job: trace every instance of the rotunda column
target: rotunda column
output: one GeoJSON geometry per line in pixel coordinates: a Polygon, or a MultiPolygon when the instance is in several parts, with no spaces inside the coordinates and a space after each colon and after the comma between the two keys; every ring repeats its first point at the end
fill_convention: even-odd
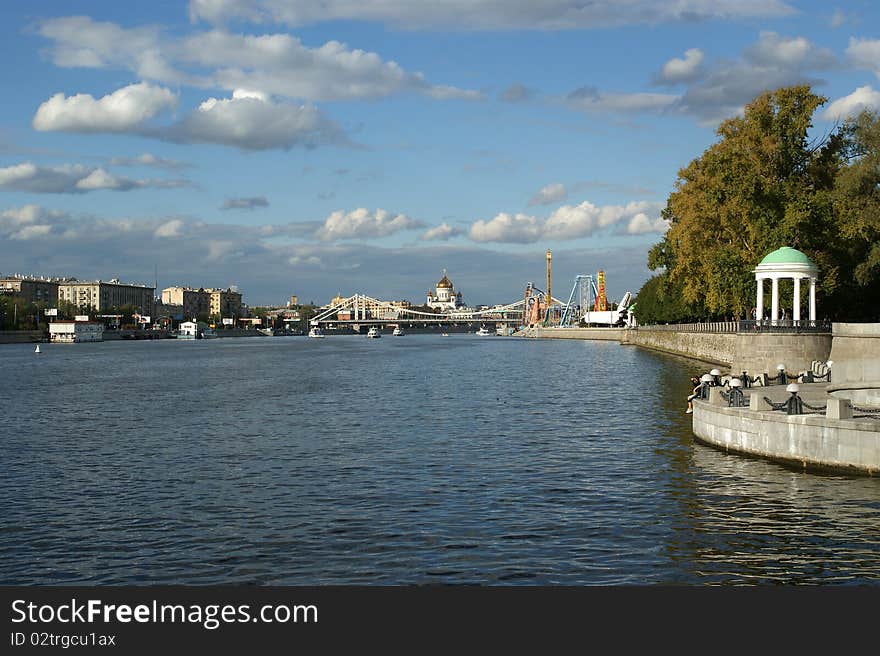
{"type": "Polygon", "coordinates": [[[763,285],[764,277],[759,277],[756,279],[757,283],[757,292],[756,315],[755,319],[760,322],[763,318],[763,285]]]}
{"type": "Polygon", "coordinates": [[[816,278],[810,278],[809,299],[809,306],[810,320],[815,322],[816,318],[816,278]]]}
{"type": "Polygon", "coordinates": [[[800,277],[795,275],[794,280],[794,286],[793,309],[793,321],[800,321],[801,318],[800,313],[800,277]]]}
{"type": "Polygon", "coordinates": [[[774,275],[771,279],[772,283],[771,313],[771,320],[775,322],[779,317],[779,305],[778,282],[778,277],[774,275]]]}

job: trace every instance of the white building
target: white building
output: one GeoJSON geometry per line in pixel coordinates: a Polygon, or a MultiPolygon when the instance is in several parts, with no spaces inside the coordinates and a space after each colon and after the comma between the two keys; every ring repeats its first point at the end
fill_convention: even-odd
{"type": "Polygon", "coordinates": [[[462,295],[461,292],[456,293],[453,285],[446,275],[446,271],[444,270],[442,279],[436,284],[435,292],[427,291],[426,305],[434,309],[438,309],[442,311],[452,311],[463,307],[462,295]]]}
{"type": "Polygon", "coordinates": [[[103,324],[99,322],[79,321],[66,321],[62,322],[50,322],[49,327],[49,331],[50,341],[60,343],[91,342],[98,342],[103,341],[103,334],[104,328],[103,324]]]}

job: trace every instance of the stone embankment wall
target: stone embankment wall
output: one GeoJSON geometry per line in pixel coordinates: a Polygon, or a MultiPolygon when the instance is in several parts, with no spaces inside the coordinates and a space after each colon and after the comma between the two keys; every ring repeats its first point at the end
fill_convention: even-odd
{"type": "Polygon", "coordinates": [[[789,415],[779,412],[760,412],[747,409],[713,405],[706,401],[694,401],[693,432],[699,440],[725,450],[765,457],[809,469],[823,469],[872,475],[880,471],[880,432],[876,422],[836,419],[831,419],[821,415],[789,415]]]}
{"type": "Polygon", "coordinates": [[[880,387],[880,324],[876,323],[867,324],[833,323],[834,338],[830,358],[833,362],[832,371],[832,379],[834,383],[871,383],[875,387],[880,387]]]}
{"type": "Polygon", "coordinates": [[[0,343],[20,343],[37,342],[46,337],[45,332],[38,330],[26,331],[20,330],[18,331],[0,331],[0,343]]]}
{"type": "Polygon", "coordinates": [[[626,331],[621,328],[550,328],[536,327],[527,329],[519,335],[524,337],[545,338],[574,339],[609,341],[621,341],[626,331]]]}
{"type": "Polygon", "coordinates": [[[674,354],[680,355],[718,365],[729,366],[734,362],[736,355],[737,335],[733,333],[683,332],[668,330],[653,330],[649,327],[640,327],[637,329],[624,331],[621,341],[622,344],[630,344],[674,354]]]}
{"type": "Polygon", "coordinates": [[[737,333],[735,353],[730,369],[735,374],[746,370],[752,376],[768,371],[772,377],[776,374],[778,364],[784,364],[787,372],[793,374],[810,370],[813,361],[827,361],[831,352],[832,342],[832,334],[785,334],[763,333],[737,333]]]}

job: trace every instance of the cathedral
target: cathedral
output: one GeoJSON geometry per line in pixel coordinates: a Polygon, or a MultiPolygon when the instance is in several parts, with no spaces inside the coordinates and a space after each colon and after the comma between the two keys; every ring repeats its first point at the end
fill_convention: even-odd
{"type": "Polygon", "coordinates": [[[442,278],[437,284],[434,292],[429,290],[427,293],[426,305],[434,309],[445,311],[455,310],[463,307],[462,295],[461,292],[456,293],[453,285],[446,275],[446,270],[444,269],[442,278]]]}

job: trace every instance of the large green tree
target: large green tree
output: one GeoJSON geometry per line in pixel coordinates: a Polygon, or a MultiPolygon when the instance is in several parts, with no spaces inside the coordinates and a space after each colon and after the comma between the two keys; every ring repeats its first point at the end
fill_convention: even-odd
{"type": "Polygon", "coordinates": [[[838,286],[838,263],[828,246],[836,230],[833,209],[834,180],[847,141],[838,134],[810,141],[813,112],[827,100],[813,93],[808,86],[793,86],[762,94],[745,108],[743,115],[724,121],[716,131],[720,139],[680,172],[663,214],[671,223],[664,240],[653,248],[648,258],[651,269],[663,269],[668,277],[667,288],[678,289],[691,316],[703,307],[705,315],[717,317],[747,317],[755,302],[755,283],[751,271],[766,254],[785,244],[806,252],[820,266],[822,291],[830,294],[838,286]]]}

